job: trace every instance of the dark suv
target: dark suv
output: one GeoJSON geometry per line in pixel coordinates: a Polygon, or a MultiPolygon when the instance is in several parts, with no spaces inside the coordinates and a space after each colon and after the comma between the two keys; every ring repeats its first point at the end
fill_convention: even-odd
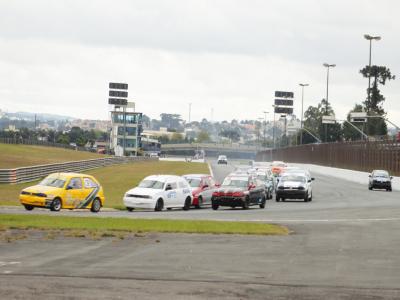
{"type": "Polygon", "coordinates": [[[369,182],[368,186],[369,190],[376,189],[385,189],[388,191],[392,191],[392,186],[391,182],[392,178],[387,171],[383,170],[373,170],[371,174],[369,176],[369,182]]]}
{"type": "Polygon", "coordinates": [[[217,160],[217,164],[228,164],[227,157],[224,155],[219,155],[217,160]]]}

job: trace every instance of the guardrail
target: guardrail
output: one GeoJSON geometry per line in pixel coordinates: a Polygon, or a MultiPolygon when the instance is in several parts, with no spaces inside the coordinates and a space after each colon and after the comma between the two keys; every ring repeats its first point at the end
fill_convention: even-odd
{"type": "Polygon", "coordinates": [[[46,176],[51,173],[62,172],[76,172],[103,167],[111,165],[129,163],[139,161],[149,161],[158,160],[158,158],[142,157],[106,157],[104,158],[85,160],[51,164],[31,166],[32,167],[24,167],[13,169],[0,169],[0,183],[20,183],[32,181],[46,176]]]}

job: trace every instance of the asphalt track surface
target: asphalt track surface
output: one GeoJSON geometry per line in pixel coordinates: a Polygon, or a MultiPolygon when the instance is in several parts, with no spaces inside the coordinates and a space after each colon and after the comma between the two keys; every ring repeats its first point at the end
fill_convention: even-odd
{"type": "MultiPolygon", "coordinates": [[[[108,299],[112,298],[141,299],[373,299],[400,299],[400,197],[399,192],[369,191],[366,186],[318,174],[312,174],[316,179],[314,183],[313,201],[306,203],[298,201],[284,202],[268,201],[266,209],[252,208],[248,210],[234,209],[221,209],[214,211],[207,209],[185,211],[179,210],[159,212],[105,212],[97,214],[78,211],[55,213],[36,209],[32,212],[25,212],[21,209],[1,209],[0,213],[24,213],[76,215],[107,217],[196,219],[229,220],[271,222],[286,225],[293,231],[290,236],[260,236],[173,234],[147,234],[143,236],[132,236],[122,240],[107,238],[97,240],[57,237],[48,240],[44,233],[32,232],[27,238],[9,243],[0,240],[0,299],[48,299],[61,298],[108,299]]],[[[220,181],[234,166],[213,166],[214,175],[220,181]]]]}

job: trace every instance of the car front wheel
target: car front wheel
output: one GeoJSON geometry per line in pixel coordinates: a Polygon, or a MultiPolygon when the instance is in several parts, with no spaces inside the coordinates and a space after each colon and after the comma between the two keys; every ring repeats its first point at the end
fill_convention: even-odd
{"type": "Polygon", "coordinates": [[[203,200],[201,196],[199,197],[198,198],[198,204],[194,207],[197,209],[198,209],[202,208],[203,204],[203,200]]]}
{"type": "Polygon", "coordinates": [[[34,206],[30,205],[24,204],[24,208],[28,211],[30,211],[34,209],[34,206]]]}
{"type": "Polygon", "coordinates": [[[187,197],[184,204],[183,209],[184,210],[186,211],[190,209],[191,203],[191,198],[189,197],[187,197]]]}
{"type": "Polygon", "coordinates": [[[266,202],[266,198],[264,195],[261,202],[259,205],[260,208],[263,209],[265,208],[266,202]]]}
{"type": "Polygon", "coordinates": [[[61,200],[60,198],[55,198],[52,203],[50,209],[52,211],[60,211],[62,205],[61,200]]]}
{"type": "Polygon", "coordinates": [[[161,211],[163,209],[164,203],[163,205],[163,201],[160,197],[160,199],[158,199],[154,210],[157,211],[161,211]]]}
{"type": "Polygon", "coordinates": [[[308,192],[307,192],[304,197],[304,202],[306,202],[310,199],[309,198],[308,192]]]}
{"type": "Polygon", "coordinates": [[[249,198],[247,196],[246,198],[242,205],[242,208],[246,210],[247,209],[249,208],[250,202],[249,198]]]}

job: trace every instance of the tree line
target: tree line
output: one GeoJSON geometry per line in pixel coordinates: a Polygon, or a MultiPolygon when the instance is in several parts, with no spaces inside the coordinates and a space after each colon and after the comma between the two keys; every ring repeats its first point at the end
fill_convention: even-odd
{"type": "Polygon", "coordinates": [[[109,137],[107,132],[104,132],[96,130],[84,130],[79,127],[72,127],[70,131],[66,132],[67,131],[46,130],[36,129],[21,128],[16,131],[10,131],[4,130],[0,131],[0,138],[24,139],[27,140],[38,140],[68,145],[72,143],[78,146],[82,147],[89,143],[91,147],[92,147],[96,140],[108,141],[109,137]]]}
{"type": "MultiPolygon", "coordinates": [[[[360,72],[364,78],[369,78],[373,79],[371,88],[367,88],[367,98],[361,103],[355,103],[354,107],[348,113],[345,121],[341,124],[337,123],[333,124],[322,124],[322,118],[326,115],[335,115],[334,111],[330,104],[324,99],[315,106],[311,106],[305,111],[304,118],[304,128],[319,136],[323,141],[328,142],[358,140],[362,138],[362,134],[353,127],[354,126],[367,135],[378,139],[387,136],[388,130],[385,120],[387,113],[384,109],[383,105],[385,98],[378,87],[385,85],[387,81],[394,80],[396,76],[391,73],[390,69],[384,66],[374,66],[365,66],[360,72]],[[367,114],[367,121],[362,123],[355,123],[349,124],[350,120],[350,114],[354,112],[363,112],[367,114]]],[[[298,141],[301,133],[303,136],[303,143],[312,143],[316,141],[311,135],[304,131],[299,133],[296,137],[298,141]]]]}

